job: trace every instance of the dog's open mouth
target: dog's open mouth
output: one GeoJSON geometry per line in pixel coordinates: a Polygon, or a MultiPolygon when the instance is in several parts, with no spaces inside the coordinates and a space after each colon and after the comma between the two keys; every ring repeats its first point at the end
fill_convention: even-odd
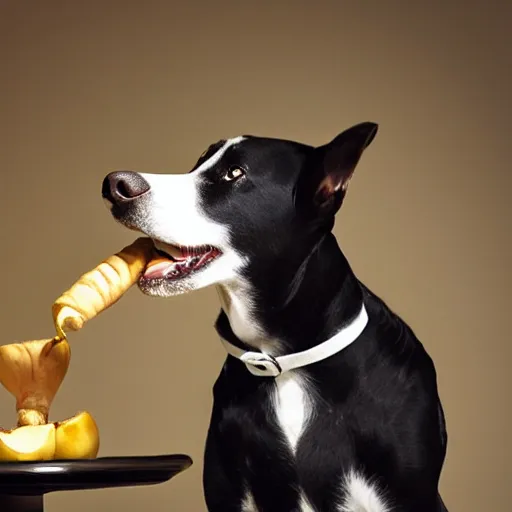
{"type": "Polygon", "coordinates": [[[214,247],[209,245],[191,247],[170,245],[155,241],[155,248],[156,256],[148,265],[142,278],[144,280],[155,280],[159,279],[174,280],[181,279],[205,267],[215,259],[221,255],[221,251],[214,247]]]}

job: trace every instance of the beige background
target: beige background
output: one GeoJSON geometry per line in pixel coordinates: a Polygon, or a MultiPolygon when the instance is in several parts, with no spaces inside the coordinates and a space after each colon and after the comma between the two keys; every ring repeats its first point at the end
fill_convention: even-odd
{"type": "MultiPolygon", "coordinates": [[[[450,510],[507,512],[512,498],[510,464],[510,323],[511,173],[510,169],[511,11],[504,1],[452,2],[361,1],[229,2],[2,1],[0,5],[1,99],[0,144],[3,294],[1,343],[53,335],[49,311],[52,301],[81,274],[134,238],[112,221],[100,198],[101,180],[108,171],[127,168],[153,172],[186,172],[206,146],[219,138],[245,133],[295,139],[321,145],[354,122],[370,120],[380,122],[380,134],[361,163],[335,230],[357,274],[412,325],[436,361],[449,432],[449,449],[440,487],[450,510]]],[[[148,298],[134,289],[115,307],[72,338],[73,356],[69,373],[54,405],[52,418],[61,419],[85,408],[93,413],[101,427],[102,455],[190,453],[196,465],[170,483],[155,487],[50,495],[47,510],[199,511],[204,510],[201,483],[202,453],[211,404],[211,388],[225,355],[211,326],[219,309],[213,289],[165,301],[148,298]]],[[[0,422],[9,427],[14,419],[12,399],[0,392],[0,422]]]]}

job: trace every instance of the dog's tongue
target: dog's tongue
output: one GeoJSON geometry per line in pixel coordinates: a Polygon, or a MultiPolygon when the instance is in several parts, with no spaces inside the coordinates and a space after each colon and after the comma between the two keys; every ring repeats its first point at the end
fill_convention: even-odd
{"type": "Polygon", "coordinates": [[[148,265],[144,273],[144,278],[159,278],[164,277],[168,272],[175,262],[168,259],[162,258],[154,258],[148,265]]]}

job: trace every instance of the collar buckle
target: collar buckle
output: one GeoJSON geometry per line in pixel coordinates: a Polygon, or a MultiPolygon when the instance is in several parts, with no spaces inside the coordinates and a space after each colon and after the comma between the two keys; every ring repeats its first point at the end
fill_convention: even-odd
{"type": "Polygon", "coordinates": [[[250,373],[257,376],[262,376],[277,377],[282,373],[282,369],[278,361],[272,356],[268,354],[260,352],[246,352],[239,358],[246,366],[250,373]]]}

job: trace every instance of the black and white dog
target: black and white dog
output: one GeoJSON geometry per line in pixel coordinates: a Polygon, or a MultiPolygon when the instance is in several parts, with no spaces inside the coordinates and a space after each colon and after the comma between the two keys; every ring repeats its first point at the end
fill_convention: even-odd
{"type": "Polygon", "coordinates": [[[113,172],[104,179],[102,192],[115,219],[127,227],[150,236],[162,257],[149,266],[138,287],[148,295],[168,297],[215,284],[222,307],[215,327],[229,355],[214,386],[214,403],[205,451],[203,481],[206,502],[209,512],[438,512],[447,510],[437,490],[447,442],[443,410],[439,398],[434,364],[410,327],[354,275],[331,230],[360,156],[376,136],[377,124],[366,122],[348,128],[326,145],[314,147],[291,141],[251,136],[222,140],[209,147],[189,173],[173,175],[113,172]]]}

